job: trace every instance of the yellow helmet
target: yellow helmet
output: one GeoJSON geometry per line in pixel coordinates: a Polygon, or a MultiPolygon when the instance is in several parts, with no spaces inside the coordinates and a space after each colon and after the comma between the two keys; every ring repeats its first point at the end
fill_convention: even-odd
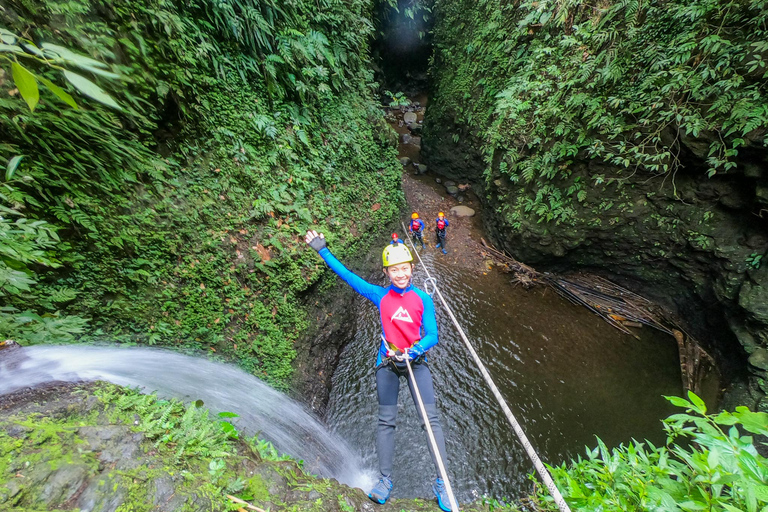
{"type": "Polygon", "coordinates": [[[439,212],[438,215],[438,217],[444,217],[444,213],[443,212],[439,212]]]}
{"type": "Polygon", "coordinates": [[[412,255],[409,249],[402,243],[395,243],[387,246],[382,253],[382,262],[384,267],[388,267],[390,266],[413,261],[412,255]]]}
{"type": "Polygon", "coordinates": [[[418,219],[419,217],[418,213],[414,212],[411,217],[413,219],[418,219]]]}

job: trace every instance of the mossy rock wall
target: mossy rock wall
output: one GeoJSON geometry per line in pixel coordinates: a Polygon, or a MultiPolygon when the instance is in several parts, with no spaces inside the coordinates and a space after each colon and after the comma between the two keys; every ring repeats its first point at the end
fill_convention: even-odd
{"type": "Polygon", "coordinates": [[[594,7],[571,2],[467,2],[459,0],[438,0],[435,4],[435,52],[431,69],[432,87],[422,143],[431,169],[452,178],[474,182],[486,204],[484,222],[494,241],[517,258],[542,270],[568,271],[583,268],[605,274],[655,299],[678,314],[691,332],[725,360],[737,360],[751,372],[751,405],[766,396],[761,356],[768,345],[768,317],[765,310],[768,272],[763,261],[768,249],[768,157],[765,46],[767,10],[765,2],[709,4],[705,2],[605,2],[594,7]]]}
{"type": "MultiPolygon", "coordinates": [[[[28,344],[98,340],[192,348],[221,354],[279,387],[287,388],[294,378],[292,364],[297,353],[311,350],[309,310],[336,282],[322,281],[327,269],[302,240],[308,227],[324,231],[336,254],[348,260],[387,240],[381,229],[395,219],[403,201],[395,147],[374,95],[375,87],[369,67],[370,2],[326,0],[319,2],[188,2],[144,1],[6,2],[0,12],[0,26],[36,45],[54,43],[96,61],[100,67],[69,66],[121,106],[119,111],[78,92],[57,69],[26,55],[18,58],[36,77],[40,100],[32,113],[13,79],[10,61],[0,70],[0,163],[24,156],[1,196],[0,238],[14,249],[0,253],[0,336],[28,344]],[[80,107],[75,111],[44,85],[46,79],[69,92],[80,107]]],[[[311,357],[307,374],[317,374],[328,361],[311,357]]],[[[331,354],[344,336],[328,336],[335,345],[324,347],[331,354]]],[[[335,300],[337,313],[349,311],[335,300]]]]}

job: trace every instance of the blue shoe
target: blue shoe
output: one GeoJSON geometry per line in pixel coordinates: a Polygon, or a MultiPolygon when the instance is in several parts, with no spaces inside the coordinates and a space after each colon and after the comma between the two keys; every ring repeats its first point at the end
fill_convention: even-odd
{"type": "Polygon", "coordinates": [[[440,509],[446,512],[451,512],[450,502],[448,496],[447,490],[442,479],[438,477],[433,485],[433,491],[437,499],[437,502],[440,509]]]}
{"type": "Polygon", "coordinates": [[[393,485],[392,480],[388,477],[381,474],[378,482],[369,493],[368,497],[375,502],[379,504],[385,504],[389,498],[391,490],[393,485]]]}
{"type": "Polygon", "coordinates": [[[442,253],[445,254],[447,254],[447,250],[443,249],[442,248],[442,253]]]}
{"type": "Polygon", "coordinates": [[[442,247],[441,246],[441,243],[437,243],[435,247],[438,248],[442,247]]]}

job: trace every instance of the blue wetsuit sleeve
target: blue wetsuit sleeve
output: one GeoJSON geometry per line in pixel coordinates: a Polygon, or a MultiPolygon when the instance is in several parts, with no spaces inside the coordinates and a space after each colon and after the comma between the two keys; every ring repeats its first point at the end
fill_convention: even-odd
{"type": "Polygon", "coordinates": [[[331,269],[336,274],[343,280],[352,287],[355,291],[378,305],[383,295],[384,288],[370,283],[358,276],[344,266],[330,251],[327,247],[320,250],[318,254],[321,256],[331,269]]]}
{"type": "Polygon", "coordinates": [[[416,293],[420,296],[424,305],[424,309],[422,318],[423,336],[415,345],[419,345],[424,352],[435,346],[438,342],[438,331],[434,303],[431,297],[424,291],[416,289],[416,293]]]}

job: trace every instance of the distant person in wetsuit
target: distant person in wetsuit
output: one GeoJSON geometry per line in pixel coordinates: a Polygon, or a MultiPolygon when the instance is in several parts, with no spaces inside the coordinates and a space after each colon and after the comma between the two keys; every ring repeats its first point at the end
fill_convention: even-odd
{"type": "Polygon", "coordinates": [[[414,240],[414,247],[417,241],[421,244],[421,248],[424,250],[425,246],[423,238],[423,233],[425,226],[423,222],[419,217],[418,213],[414,212],[411,217],[411,221],[409,225],[409,230],[414,240]]]}
{"type": "MultiPolygon", "coordinates": [[[[308,230],[304,241],[317,252],[337,275],[361,295],[375,304],[379,310],[382,331],[375,372],[379,408],[377,434],[377,449],[380,473],[379,481],[368,494],[369,498],[380,504],[386,503],[391,493],[398,397],[401,377],[408,376],[404,357],[410,359],[415,380],[420,392],[442,461],[447,463],[444,437],[438,415],[432,378],[426,357],[427,351],[438,343],[438,334],[433,300],[428,294],[412,285],[413,258],[407,247],[393,234],[393,241],[383,250],[382,259],[383,271],[391,284],[385,287],[369,283],[346,268],[328,249],[323,234],[308,230]]],[[[436,456],[430,444],[430,452],[438,474],[432,488],[439,506],[443,511],[450,512],[450,505],[444,482],[439,476],[436,456]]],[[[415,405],[417,401],[411,381],[406,378],[415,405]]]]}
{"type": "Polygon", "coordinates": [[[437,240],[436,247],[438,248],[442,248],[442,253],[447,255],[446,240],[446,229],[449,225],[449,223],[445,216],[443,212],[439,212],[436,221],[436,236],[437,240]]]}

